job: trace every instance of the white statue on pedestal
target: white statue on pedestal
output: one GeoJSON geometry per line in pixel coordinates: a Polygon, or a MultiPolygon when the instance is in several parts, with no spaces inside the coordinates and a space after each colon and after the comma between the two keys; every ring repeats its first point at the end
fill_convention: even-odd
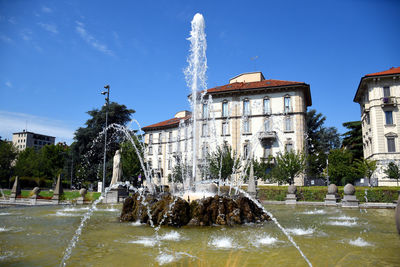
{"type": "Polygon", "coordinates": [[[119,182],[122,175],[121,160],[121,155],[120,150],[117,150],[113,159],[113,170],[112,179],[110,185],[111,186],[116,183],[119,182]]]}

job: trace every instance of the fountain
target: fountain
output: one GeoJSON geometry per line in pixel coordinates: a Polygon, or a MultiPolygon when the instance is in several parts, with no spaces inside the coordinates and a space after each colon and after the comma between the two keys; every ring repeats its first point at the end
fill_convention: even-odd
{"type": "MultiPolygon", "coordinates": [[[[182,175],[186,180],[182,191],[171,185],[171,192],[159,190],[154,184],[151,169],[140,157],[140,163],[145,175],[145,186],[136,190],[133,196],[126,198],[120,214],[121,205],[102,204],[103,195],[89,207],[71,206],[38,207],[34,210],[25,208],[11,208],[4,212],[0,210],[1,223],[0,230],[0,265],[15,265],[52,266],[60,264],[61,255],[61,266],[79,266],[83,264],[92,266],[103,265],[108,266],[129,265],[146,266],[172,264],[187,266],[196,265],[219,266],[266,265],[299,265],[299,258],[311,267],[311,261],[316,265],[346,265],[363,264],[397,265],[399,261],[400,240],[392,232],[393,217],[389,210],[378,210],[362,214],[353,209],[342,210],[335,206],[311,210],[306,207],[278,205],[270,205],[267,210],[253,197],[256,193],[252,168],[250,159],[240,175],[238,183],[226,182],[228,193],[220,189],[221,175],[214,180],[203,181],[197,166],[197,148],[193,150],[190,163],[192,171],[182,170],[182,175]],[[250,168],[251,186],[249,194],[240,188],[247,168],[250,168]],[[118,223],[117,216],[126,223],[118,223]],[[310,261],[304,254],[310,255],[310,261]],[[271,213],[278,214],[277,218],[271,213]]],[[[191,54],[188,60],[190,65],[186,71],[188,82],[192,90],[192,105],[193,109],[192,134],[196,138],[197,104],[205,96],[197,91],[205,89],[205,72],[207,67],[205,53],[206,46],[204,30],[204,18],[197,13],[192,21],[191,44],[191,54]]],[[[145,148],[142,143],[138,148],[130,132],[123,126],[114,124],[107,127],[118,130],[132,143],[137,153],[145,148]]],[[[122,185],[117,178],[110,187],[106,188],[106,194],[122,185]]],[[[199,147],[198,139],[193,137],[193,148],[199,147]]],[[[86,191],[82,189],[80,200],[83,204],[86,191]]],[[[337,189],[328,192],[336,195],[337,189]]],[[[211,117],[210,122],[216,124],[211,117]]]]}

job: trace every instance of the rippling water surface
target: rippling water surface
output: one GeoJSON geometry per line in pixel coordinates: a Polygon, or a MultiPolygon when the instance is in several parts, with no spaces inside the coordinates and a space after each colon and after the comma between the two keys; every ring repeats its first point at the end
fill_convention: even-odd
{"type": "MultiPolygon", "coordinates": [[[[72,252],[71,258],[67,262],[67,266],[247,266],[306,266],[306,263],[286,238],[272,222],[259,225],[246,225],[234,227],[184,227],[180,228],[162,227],[157,238],[152,227],[138,223],[120,223],[118,217],[121,209],[121,205],[99,205],[85,227],[77,245],[72,252]]],[[[352,266],[356,265],[399,266],[400,260],[400,238],[396,231],[394,221],[394,210],[370,210],[366,212],[355,209],[296,207],[279,205],[267,207],[277,218],[292,236],[314,266],[352,266]]],[[[0,209],[0,266],[58,266],[66,248],[80,222],[81,217],[89,209],[84,206],[58,207],[13,207],[0,209]]]]}

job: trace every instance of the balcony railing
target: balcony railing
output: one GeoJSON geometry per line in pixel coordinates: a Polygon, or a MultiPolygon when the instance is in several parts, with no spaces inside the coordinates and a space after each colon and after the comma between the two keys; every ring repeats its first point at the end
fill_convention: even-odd
{"type": "Polygon", "coordinates": [[[387,106],[397,106],[397,102],[396,97],[392,96],[388,96],[390,97],[385,97],[381,98],[381,105],[382,107],[387,106]]]}

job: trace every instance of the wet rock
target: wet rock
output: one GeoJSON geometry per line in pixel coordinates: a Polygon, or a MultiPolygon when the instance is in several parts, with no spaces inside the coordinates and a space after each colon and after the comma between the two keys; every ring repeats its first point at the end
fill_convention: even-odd
{"type": "Polygon", "coordinates": [[[215,224],[232,226],[233,225],[247,223],[255,223],[270,220],[269,216],[251,200],[243,196],[236,196],[235,198],[224,196],[217,196],[194,200],[190,204],[185,200],[166,193],[161,196],[149,195],[141,196],[138,193],[126,199],[124,203],[121,215],[121,221],[138,221],[150,224],[150,216],[154,225],[161,225],[181,226],[185,225],[196,226],[210,226],[215,224]]]}

